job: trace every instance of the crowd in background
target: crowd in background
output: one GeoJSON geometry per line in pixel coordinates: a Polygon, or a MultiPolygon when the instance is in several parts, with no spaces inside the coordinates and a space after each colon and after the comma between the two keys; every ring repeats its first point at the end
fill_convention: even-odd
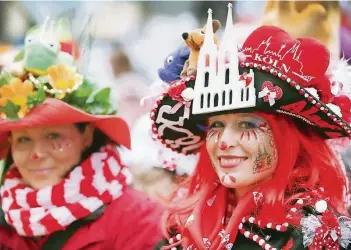
{"type": "MultiPolygon", "coordinates": [[[[139,159],[132,159],[136,154],[126,158],[132,163],[136,186],[153,196],[157,193],[165,195],[171,192],[173,183],[183,175],[191,173],[196,163],[196,158],[180,159],[160,147],[151,140],[151,128],[147,129],[149,122],[147,118],[153,103],[147,102],[143,105],[139,105],[142,99],[166,88],[157,75],[157,70],[162,67],[165,59],[172,50],[184,43],[181,33],[203,26],[206,17],[205,13],[210,6],[213,10],[214,18],[225,17],[227,1],[214,2],[208,1],[135,1],[93,2],[88,1],[74,2],[30,2],[12,1],[10,2],[0,2],[0,65],[4,66],[13,60],[16,53],[23,47],[26,30],[33,25],[42,23],[48,15],[52,18],[68,18],[71,22],[67,33],[63,33],[63,40],[74,41],[81,50],[81,63],[98,84],[112,87],[119,115],[126,120],[132,133],[132,146],[136,151],[139,159]],[[175,168],[186,170],[176,172],[175,168]]],[[[267,7],[266,1],[234,1],[234,20],[239,42],[243,40],[260,23],[278,25],[297,35],[318,37],[331,49],[333,56],[351,58],[351,4],[347,1],[336,2],[323,1],[329,16],[325,17],[302,16],[302,11],[311,1],[306,1],[296,6],[297,10],[292,10],[287,0],[267,7]]],[[[351,165],[351,154],[346,153],[343,160],[346,166],[351,165]]],[[[223,24],[226,20],[220,20],[223,24]]]]}

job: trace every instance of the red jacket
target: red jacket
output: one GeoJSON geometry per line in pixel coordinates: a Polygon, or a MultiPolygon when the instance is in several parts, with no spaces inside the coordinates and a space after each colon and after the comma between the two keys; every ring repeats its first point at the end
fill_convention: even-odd
{"type": "MultiPolygon", "coordinates": [[[[110,249],[127,250],[145,250],[152,249],[162,238],[160,227],[160,220],[163,210],[159,205],[152,201],[142,193],[133,189],[128,187],[125,190],[123,195],[106,207],[103,215],[91,223],[83,226],[78,229],[65,244],[62,250],[106,250],[110,249]]],[[[13,230],[6,229],[2,227],[0,230],[0,249],[23,250],[39,250],[46,240],[47,236],[38,241],[28,238],[21,237],[13,230]]]]}

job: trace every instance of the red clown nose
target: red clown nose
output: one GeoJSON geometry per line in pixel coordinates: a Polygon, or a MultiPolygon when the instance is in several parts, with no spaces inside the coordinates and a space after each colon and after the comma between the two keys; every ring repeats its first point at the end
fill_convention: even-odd
{"type": "Polygon", "coordinates": [[[226,150],[227,148],[227,143],[222,141],[219,143],[219,148],[222,150],[226,150]]]}

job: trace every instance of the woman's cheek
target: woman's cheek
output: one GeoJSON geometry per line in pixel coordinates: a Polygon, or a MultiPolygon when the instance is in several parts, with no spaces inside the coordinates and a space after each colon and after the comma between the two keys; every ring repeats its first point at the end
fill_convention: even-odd
{"type": "Polygon", "coordinates": [[[30,160],[30,151],[26,151],[14,149],[12,149],[11,152],[12,152],[12,156],[13,160],[16,165],[21,166],[23,165],[30,160]]]}
{"type": "Polygon", "coordinates": [[[253,144],[251,148],[250,149],[252,155],[253,167],[253,173],[256,174],[263,172],[272,168],[275,167],[277,154],[276,155],[274,143],[272,135],[267,132],[269,131],[266,131],[258,133],[257,139],[257,143],[253,144]]]}
{"type": "Polygon", "coordinates": [[[74,148],[75,141],[74,143],[74,138],[64,137],[65,138],[61,138],[53,140],[49,142],[49,147],[51,151],[57,152],[66,153],[70,151],[73,146],[74,148]]]}

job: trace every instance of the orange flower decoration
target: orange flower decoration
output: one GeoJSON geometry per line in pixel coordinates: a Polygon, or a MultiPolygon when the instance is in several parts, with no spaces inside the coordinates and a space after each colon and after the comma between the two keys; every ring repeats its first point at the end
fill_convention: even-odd
{"type": "Polygon", "coordinates": [[[60,64],[61,65],[54,65],[49,67],[48,69],[48,73],[49,83],[53,89],[53,93],[59,94],[57,98],[61,99],[66,95],[64,94],[69,93],[76,89],[79,85],[80,86],[83,80],[82,75],[78,74],[68,67],[64,65],[60,64]]]}
{"type": "Polygon", "coordinates": [[[3,85],[0,89],[0,106],[6,106],[8,100],[12,101],[14,104],[20,106],[20,111],[19,111],[17,116],[22,117],[28,112],[27,99],[28,95],[32,93],[36,93],[33,90],[33,84],[29,81],[22,82],[22,80],[18,78],[14,78],[9,84],[3,85]]]}

